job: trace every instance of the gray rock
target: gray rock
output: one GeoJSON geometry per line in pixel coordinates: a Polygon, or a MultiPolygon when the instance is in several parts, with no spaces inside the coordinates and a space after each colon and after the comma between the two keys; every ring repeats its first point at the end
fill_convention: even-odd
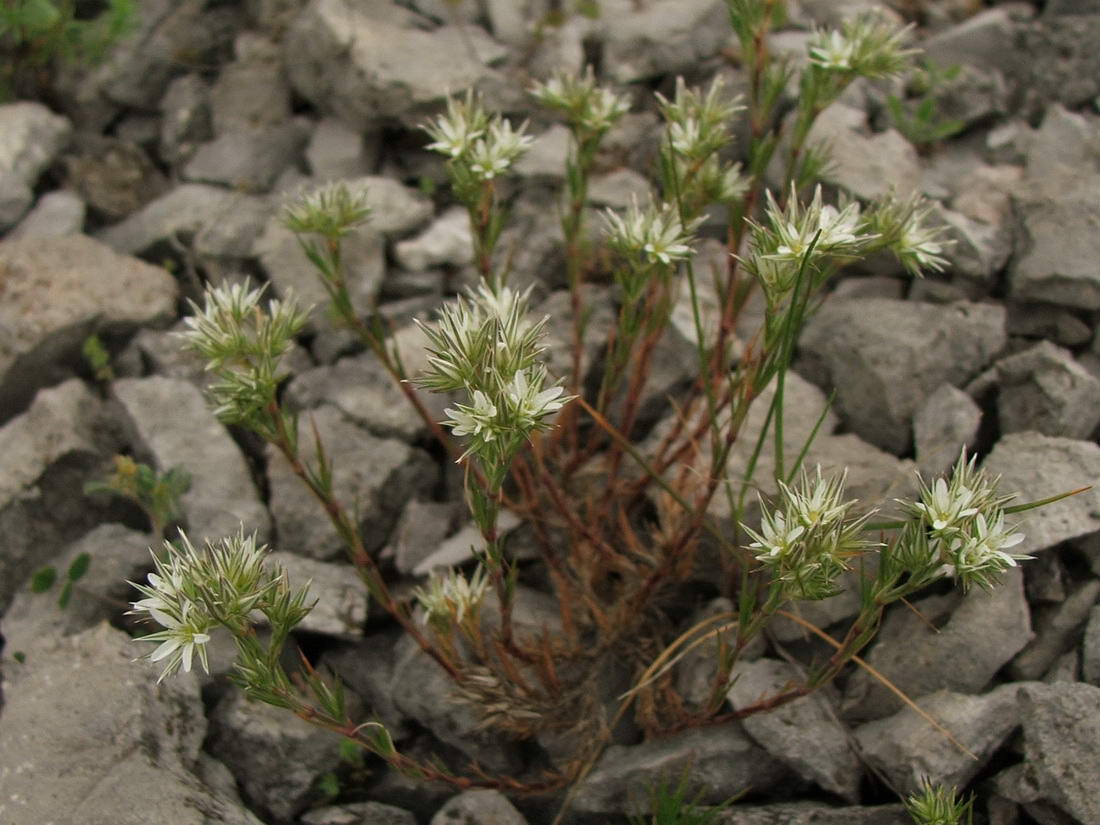
{"type": "Polygon", "coordinates": [[[496,790],[470,790],[454,796],[432,817],[430,825],[451,825],[458,820],[466,825],[527,825],[527,821],[505,796],[496,790]]]}
{"type": "Polygon", "coordinates": [[[1093,328],[1065,308],[1039,303],[1020,304],[1010,303],[1008,307],[1007,329],[1010,336],[1029,338],[1047,339],[1063,347],[1078,347],[1089,342],[1093,337],[1093,328]]]}
{"type": "Polygon", "coordinates": [[[1016,55],[1014,51],[1017,26],[1013,16],[1018,10],[1003,5],[983,10],[963,21],[922,41],[921,46],[925,57],[940,66],[965,65],[1007,73],[1013,69],[1016,55]]]}
{"type": "Polygon", "coordinates": [[[620,209],[626,209],[636,202],[643,207],[651,200],[651,185],[645,177],[631,169],[624,168],[593,176],[589,186],[588,201],[599,206],[620,209]]]}
{"type": "Polygon", "coordinates": [[[1045,553],[1033,557],[1024,567],[1026,591],[1030,602],[1034,605],[1039,604],[1062,604],[1067,596],[1066,586],[1067,572],[1058,554],[1049,554],[1045,553]]]}
{"type": "Polygon", "coordinates": [[[361,129],[375,128],[378,118],[410,116],[414,121],[425,114],[427,106],[443,100],[446,96],[488,81],[496,75],[489,65],[503,58],[506,52],[477,26],[447,26],[428,32],[413,28],[416,19],[406,10],[378,0],[353,4],[340,0],[314,0],[294,21],[284,43],[285,52],[296,56],[287,65],[289,78],[295,90],[325,113],[336,115],[349,125],[361,129]],[[407,60],[409,54],[418,55],[418,60],[407,60]]]}
{"type": "Polygon", "coordinates": [[[226,258],[241,259],[251,257],[257,241],[276,207],[269,198],[240,194],[235,199],[234,208],[224,212],[207,221],[194,237],[193,248],[195,253],[202,258],[226,258]]]}
{"type": "Polygon", "coordinates": [[[74,636],[118,615],[125,604],[141,597],[128,581],[144,581],[144,575],[152,566],[149,547],[156,537],[131,530],[119,524],[109,523],[96,527],[64,549],[52,563],[61,579],[76,558],[85,552],[91,558],[88,571],[73,591],[69,605],[62,611],[57,604],[60,583],[45,594],[33,594],[25,581],[16,594],[0,625],[4,636],[7,651],[20,651],[32,657],[41,649],[50,648],[60,636],[74,636]]]}
{"type": "Polygon", "coordinates": [[[913,424],[916,459],[923,478],[930,478],[943,474],[952,467],[963,449],[971,446],[977,437],[982,415],[980,407],[963,391],[945,383],[923,401],[914,414],[913,424]]]}
{"type": "Polygon", "coordinates": [[[1100,55],[1094,47],[1100,36],[1100,20],[1093,14],[1041,15],[1037,20],[1021,25],[1012,54],[1017,57],[1012,70],[1013,78],[1022,92],[1022,101],[1016,102],[1014,109],[1029,117],[1040,112],[1054,100],[1072,108],[1082,106],[1100,94],[1100,55]]]}
{"type": "Polygon", "coordinates": [[[872,200],[883,197],[892,190],[903,196],[917,189],[921,177],[916,150],[896,131],[892,129],[873,135],[869,134],[866,113],[840,103],[835,103],[824,110],[815,122],[807,139],[808,145],[815,146],[827,145],[830,161],[822,175],[823,181],[843,189],[862,200],[872,200]]]}
{"type": "Polygon", "coordinates": [[[473,240],[468,212],[464,207],[456,206],[449,209],[437,218],[418,236],[397,243],[394,250],[398,263],[408,270],[419,271],[443,265],[464,266],[473,261],[473,240]]]}
{"type": "MultiPolygon", "coordinates": [[[[196,775],[207,724],[195,674],[181,674],[156,685],[160,668],[152,664],[134,665],[135,648],[127,636],[104,623],[77,636],[59,637],[21,665],[5,665],[6,704],[0,722],[0,733],[6,746],[0,752],[0,818],[11,825],[51,822],[96,825],[142,825],[152,820],[191,825],[205,825],[212,821],[232,825],[261,825],[259,820],[233,800],[211,790],[196,775]]],[[[297,762],[289,759],[274,775],[281,776],[297,762]]]]}
{"type": "MultiPolygon", "coordinates": [[[[411,572],[414,576],[426,576],[436,569],[456,567],[471,561],[475,558],[476,550],[484,548],[485,542],[480,530],[474,522],[468,522],[456,532],[446,538],[417,561],[411,572]]],[[[503,511],[498,518],[497,530],[503,536],[521,523],[519,517],[509,511],[503,511]]]]}
{"type": "Polygon", "coordinates": [[[864,439],[897,455],[909,449],[912,416],[923,401],[944,382],[957,386],[978,372],[1006,344],[1003,307],[962,302],[945,306],[915,302],[878,299],[829,300],[807,324],[801,339],[801,352],[804,359],[803,375],[814,376],[816,382],[835,385],[839,412],[849,426],[864,439]]]}
{"type": "Polygon", "coordinates": [[[443,542],[449,532],[455,509],[451,504],[413,499],[406,505],[390,539],[390,547],[393,553],[395,567],[402,575],[408,575],[425,559],[432,555],[443,542]]]}
{"type": "Polygon", "coordinates": [[[0,173],[0,232],[17,224],[30,208],[34,201],[33,189],[13,173],[0,173]]]}
{"type": "Polygon", "coordinates": [[[427,222],[433,212],[432,202],[422,193],[413,188],[405,186],[392,178],[380,176],[368,176],[346,182],[349,187],[361,187],[366,190],[365,199],[371,211],[370,227],[391,238],[407,234],[427,222]]]}
{"type": "Polygon", "coordinates": [[[1100,785],[1100,766],[1094,758],[1100,739],[1100,688],[1081,684],[1029,685],[1021,691],[1023,729],[1026,760],[1025,771],[1040,797],[1083,824],[1100,821],[1100,803],[1094,790],[1100,785]]]}
{"type": "Polygon", "coordinates": [[[1020,248],[1009,271],[1010,294],[1014,299],[1041,301],[1077,309],[1092,310],[1100,308],[1100,276],[1093,265],[1100,250],[1093,228],[1100,219],[1100,175],[1081,170],[1074,177],[1056,177],[1057,193],[1034,189],[1021,195],[1018,201],[1020,248]]]}
{"type": "MultiPolygon", "coordinates": [[[[688,627],[694,628],[706,621],[728,613],[721,622],[708,621],[701,630],[696,631],[696,638],[708,633],[718,633],[692,649],[685,651],[675,664],[675,682],[677,691],[689,705],[699,709],[710,695],[715,679],[719,636],[732,646],[736,640],[734,603],[726,597],[718,597],[703,605],[693,616],[688,627]]],[[[753,661],[763,655],[767,647],[767,641],[762,633],[750,640],[738,657],[741,662],[753,661]]]]}
{"type": "MultiPolygon", "coordinates": [[[[398,515],[400,504],[429,487],[434,481],[435,469],[426,454],[398,441],[373,436],[346,420],[338,410],[324,405],[303,418],[299,425],[300,455],[312,465],[315,460],[315,447],[310,418],[320,434],[332,471],[334,494],[349,512],[356,512],[367,550],[375,550],[383,545],[398,515]]],[[[327,560],[340,555],[345,546],[322,508],[308,493],[285,459],[270,446],[267,450],[271,511],[277,527],[280,549],[320,560],[327,560]]]]}
{"type": "MultiPolygon", "coordinates": [[[[245,801],[279,822],[289,821],[305,807],[324,798],[314,785],[321,775],[337,769],[341,762],[338,748],[340,736],[306,723],[287,710],[258,702],[248,701],[242,691],[235,689],[226,693],[214,709],[210,717],[211,729],[206,746],[208,751],[227,765],[236,777],[245,801]]],[[[349,702],[349,715],[358,716],[358,709],[349,702]]]]}
{"type": "Polygon", "coordinates": [[[746,735],[738,722],[725,725],[694,729],[633,746],[612,746],[607,749],[590,774],[576,786],[577,792],[570,809],[578,813],[646,815],[649,811],[649,789],[652,784],[663,780],[676,782],[690,765],[690,794],[703,790],[698,804],[709,805],[718,804],[737,794],[750,790],[762,790],[783,779],[787,770],[746,735]]]}
{"type": "Polygon", "coordinates": [[[204,183],[218,184],[240,191],[256,193],[269,191],[281,173],[296,161],[308,138],[308,131],[302,121],[292,120],[278,125],[224,133],[211,142],[200,145],[182,170],[184,179],[204,183]]]}
{"type": "Polygon", "coordinates": [[[397,708],[391,686],[395,664],[395,645],[405,634],[398,626],[388,630],[372,633],[360,642],[326,651],[322,656],[321,665],[330,667],[362,701],[367,712],[383,724],[396,741],[411,734],[405,718],[397,708]]]}
{"type": "Polygon", "coordinates": [[[719,814],[714,825],[911,825],[911,819],[900,804],[869,807],[854,806],[846,807],[830,807],[808,802],[797,802],[755,806],[737,805],[719,814]]]}
{"type": "Polygon", "coordinates": [[[74,379],[39,393],[28,411],[0,428],[0,446],[5,456],[5,470],[0,479],[0,613],[17,588],[21,586],[32,570],[50,561],[100,519],[91,500],[72,494],[100,470],[111,442],[105,438],[105,418],[100,401],[78,380],[74,379]]]}
{"type": "Polygon", "coordinates": [[[571,131],[564,125],[554,124],[546,131],[536,136],[526,153],[514,164],[513,169],[518,176],[526,178],[542,178],[559,181],[564,179],[567,158],[571,141],[571,131]]]}
{"type": "Polygon", "coordinates": [[[411,812],[401,808],[376,802],[360,802],[315,809],[301,816],[298,820],[304,825],[417,825],[416,818],[411,812]]]}
{"type": "Polygon", "coordinates": [[[247,464],[238,447],[224,427],[209,410],[199,390],[187,381],[157,376],[117,380],[112,385],[112,392],[128,417],[142,452],[150,456],[161,471],[178,466],[190,474],[191,487],[181,498],[181,505],[188,528],[196,538],[208,537],[212,540],[237,533],[242,527],[248,534],[256,530],[260,541],[266,541],[271,525],[270,517],[256,490],[247,464]]]}
{"type": "Polygon", "coordinates": [[[439,23],[445,24],[474,23],[478,22],[482,15],[483,0],[462,0],[458,3],[453,3],[448,0],[411,0],[411,6],[414,10],[439,23]]]}
{"type": "MultiPolygon", "coordinates": [[[[373,354],[369,354],[341,358],[336,363],[307,370],[294,377],[287,387],[287,402],[299,410],[310,409],[326,404],[336,407],[351,420],[376,436],[397,438],[411,443],[426,433],[426,424],[415,412],[402,391],[373,354]]],[[[417,390],[418,394],[436,420],[441,420],[446,402],[441,396],[417,390]]]]}
{"type": "Polygon", "coordinates": [[[72,125],[68,119],[52,112],[45,106],[36,102],[16,102],[0,106],[0,174],[10,174],[27,186],[34,187],[40,174],[50,166],[69,142],[72,132],[72,125]]]}
{"type": "Polygon", "coordinates": [[[930,225],[938,225],[944,229],[943,240],[952,242],[943,246],[944,256],[951,272],[982,283],[988,283],[1004,268],[1012,251],[1012,238],[1009,227],[1004,223],[990,225],[974,219],[964,214],[937,206],[929,220],[930,225]]]}
{"type": "Polygon", "coordinates": [[[274,552],[269,555],[269,562],[285,569],[293,586],[300,587],[310,580],[310,600],[317,600],[317,604],[298,626],[302,630],[347,639],[362,638],[368,610],[368,592],[351,565],[321,562],[290,552],[274,552]]]}
{"type": "Polygon", "coordinates": [[[1100,606],[1094,606],[1090,611],[1081,648],[1081,674],[1082,680],[1100,688],[1100,606]]]}
{"type": "MultiPolygon", "coordinates": [[[[1000,490],[1005,493],[1014,493],[1018,502],[1036,501],[1093,483],[1100,475],[1100,447],[1092,442],[1047,436],[1037,433],[1016,433],[1003,437],[981,465],[992,476],[1000,476],[1000,490]]],[[[1031,554],[1051,547],[1063,541],[1087,536],[1100,530],[1100,491],[1094,489],[1035,510],[1028,511],[1024,527],[1025,539],[1013,552],[1031,554]]]]}
{"type": "Polygon", "coordinates": [[[161,158],[172,165],[188,161],[199,145],[213,138],[209,101],[210,90],[205,81],[197,73],[190,73],[177,78],[171,82],[160,104],[161,115],[158,148],[161,158]]]}
{"type": "MultiPolygon", "coordinates": [[[[296,235],[283,225],[280,213],[270,216],[253,247],[262,268],[280,296],[294,295],[301,307],[311,307],[310,317],[312,329],[329,331],[340,326],[329,310],[331,302],[321,276],[303,250],[296,235]]],[[[373,307],[386,271],[384,242],[380,233],[369,224],[352,229],[343,239],[342,252],[345,263],[345,278],[353,306],[362,317],[373,307]]]]}
{"type": "Polygon", "coordinates": [[[343,179],[363,177],[371,174],[376,166],[378,153],[377,138],[366,139],[361,131],[351,128],[337,118],[326,117],[321,120],[312,131],[305,155],[311,174],[318,179],[343,179]]]}
{"type": "MultiPolygon", "coordinates": [[[[460,696],[454,683],[445,671],[416,645],[411,638],[405,634],[396,645],[396,659],[389,691],[399,712],[428,729],[439,740],[455,748],[490,771],[513,774],[521,769],[522,762],[517,746],[497,731],[485,729],[482,724],[484,717],[480,709],[460,696]],[[408,691],[407,685],[417,685],[416,691],[408,691]]],[[[465,769],[466,765],[451,765],[454,770],[465,769]]]]}
{"type": "Polygon", "coordinates": [[[916,704],[954,737],[955,743],[912,708],[907,707],[890,717],[862,725],[854,732],[861,754],[874,769],[882,772],[900,796],[918,793],[925,778],[947,787],[964,788],[978,774],[993,754],[1020,724],[1020,710],[1017,696],[1021,685],[1009,684],[1000,687],[983,696],[974,696],[943,690],[923,697],[916,704]]]}
{"type": "Polygon", "coordinates": [[[542,18],[552,9],[548,0],[483,0],[492,33],[497,40],[514,47],[527,45],[531,38],[531,22],[542,18]]]}
{"type": "Polygon", "coordinates": [[[71,375],[73,366],[83,363],[80,349],[87,336],[95,332],[123,335],[142,325],[159,323],[173,316],[177,291],[176,283],[164,270],[123,255],[84,235],[59,238],[29,238],[0,244],[0,272],[4,273],[0,306],[0,422],[26,407],[37,390],[71,375]]]}
{"type": "Polygon", "coordinates": [[[43,194],[34,207],[6,237],[7,240],[30,238],[64,237],[81,234],[83,230],[86,208],[84,201],[76,194],[66,189],[43,194]]]}
{"type": "Polygon", "coordinates": [[[605,11],[598,25],[604,41],[603,68],[609,79],[616,83],[630,83],[663,75],[683,72],[716,55],[729,38],[728,13],[721,3],[710,0],[659,0],[642,8],[626,6],[621,13],[605,11]]]}
{"type": "Polygon", "coordinates": [[[1086,439],[1092,434],[1100,420],[1100,381],[1075,362],[1071,353],[1047,341],[1043,341],[1030,348],[998,361],[995,366],[1000,381],[997,408],[1002,433],[1034,431],[1051,436],[1086,439]]]}
{"type": "MultiPolygon", "coordinates": [[[[742,720],[745,731],[772,756],[786,764],[801,777],[851,802],[856,802],[863,769],[849,742],[848,732],[838,720],[835,712],[821,690],[767,712],[755,714],[742,720]]],[[[763,698],[780,694],[788,686],[801,683],[805,675],[789,664],[773,658],[738,663],[732,674],[735,680],[727,695],[733,710],[742,710],[763,698]]]]}
{"type": "Polygon", "coordinates": [[[140,254],[148,251],[156,244],[193,234],[218,216],[231,213],[242,196],[218,187],[195,183],[186,183],[175,187],[123,220],[95,234],[98,239],[118,251],[130,254],[140,254]]]}
{"type": "Polygon", "coordinates": [[[81,132],[72,152],[64,157],[68,183],[93,209],[110,220],[118,220],[138,211],[166,192],[170,183],[142,147],[118,138],[81,132]]]}
{"type": "Polygon", "coordinates": [[[1035,628],[1035,636],[1013,661],[1010,671],[1015,680],[1037,679],[1049,670],[1057,659],[1075,645],[1094,605],[1100,595],[1100,581],[1090,580],[1081,585],[1061,604],[1038,616],[1035,628]]]}
{"type": "Polygon", "coordinates": [[[234,44],[234,60],[224,65],[210,90],[210,112],[214,134],[220,137],[231,133],[255,130],[268,131],[288,122],[292,116],[290,88],[283,69],[283,56],[280,46],[271,40],[254,32],[245,32],[238,36],[234,44]]]}
{"type": "MultiPolygon", "coordinates": [[[[953,610],[949,606],[955,599],[926,598],[914,604],[923,619],[904,606],[897,606],[888,613],[874,645],[865,657],[869,664],[913,700],[940,689],[973,694],[985,689],[995,674],[1021,650],[1032,636],[1031,623],[1020,570],[1008,570],[992,591],[975,589],[960,598],[953,610]],[[983,644],[975,645],[974,639],[981,639],[983,644]],[[933,630],[926,620],[939,628],[933,630]],[[947,623],[941,621],[949,612],[947,623]]],[[[847,684],[844,704],[845,716],[853,721],[877,720],[902,708],[901,700],[861,669],[854,673],[847,684]]]]}
{"type": "Polygon", "coordinates": [[[106,60],[91,69],[73,64],[62,67],[58,85],[67,96],[81,126],[98,131],[108,124],[121,105],[146,110],[156,110],[168,84],[180,71],[181,65],[177,55],[202,55],[211,45],[200,22],[206,5],[205,0],[148,0],[143,3],[137,27],[111,50],[106,60]]]}

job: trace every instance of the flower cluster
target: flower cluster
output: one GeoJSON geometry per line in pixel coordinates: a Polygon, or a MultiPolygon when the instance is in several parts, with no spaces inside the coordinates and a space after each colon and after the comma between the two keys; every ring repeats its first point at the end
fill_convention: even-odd
{"type": "Polygon", "coordinates": [[[145,597],[133,603],[131,614],[153,620],[165,629],[137,639],[160,644],[148,657],[153,662],[168,660],[158,682],[180,670],[190,672],[196,652],[204,669],[208,671],[206,645],[214,628],[220,625],[238,632],[248,625],[250,613],[255,610],[263,611],[274,626],[296,625],[312,607],[305,605],[309,583],[297,594],[291,595],[284,571],[266,569],[264,563],[268,548],[257,545],[255,535],[246,536],[242,530],[237,535],[207,544],[201,552],[181,530],[177,543],[165,542],[163,558],[153,554],[155,572],[148,575],[146,584],[130,583],[145,597]]]}
{"type": "Polygon", "coordinates": [[[689,161],[701,161],[725,145],[730,139],[730,124],[734,116],[745,109],[738,98],[726,99],[723,93],[723,84],[719,75],[714,81],[706,94],[686,86],[682,77],[677,78],[675,98],[671,101],[657,93],[660,110],[668,125],[669,139],[674,151],[689,161]]]}
{"type": "Polygon", "coordinates": [[[547,81],[534,84],[530,90],[533,97],[544,106],[562,111],[574,131],[586,136],[597,136],[606,133],[630,108],[627,100],[607,89],[597,86],[592,66],[588,66],[584,74],[579,76],[558,72],[547,81]]]}
{"type": "Polygon", "coordinates": [[[972,822],[973,795],[968,800],[959,798],[957,790],[935,785],[925,776],[920,791],[912,794],[904,801],[906,811],[916,825],[962,825],[972,822]]]}
{"type": "Polygon", "coordinates": [[[476,618],[488,583],[485,567],[480,566],[469,580],[459,572],[451,569],[444,574],[433,574],[426,588],[417,588],[413,594],[425,611],[425,622],[443,625],[460,625],[468,616],[476,618]]]}
{"type": "Polygon", "coordinates": [[[915,194],[907,198],[900,198],[892,194],[879,202],[875,208],[866,214],[865,223],[867,230],[879,235],[882,244],[893,253],[910,274],[918,277],[923,270],[942,271],[948,262],[941,254],[950,242],[943,239],[944,228],[928,226],[928,220],[933,208],[921,195],[915,194]]]}
{"type": "Polygon", "coordinates": [[[926,549],[929,564],[936,566],[939,574],[956,578],[965,590],[974,584],[987,588],[992,586],[993,577],[1027,557],[1005,552],[1023,541],[1024,535],[1006,523],[1004,507],[1013,497],[999,495],[997,488],[998,479],[989,479],[984,472],[976,468],[976,456],[967,460],[964,452],[957,462],[950,479],[939,478],[930,486],[921,480],[919,501],[901,503],[917,522],[922,534],[921,547],[926,549]]]}
{"type": "Polygon", "coordinates": [[[316,234],[328,239],[340,238],[369,219],[372,209],[368,203],[366,189],[351,192],[343,182],[327,184],[304,194],[283,210],[282,222],[291,231],[301,234],[316,234]]]}
{"type": "Polygon", "coordinates": [[[460,297],[443,309],[437,326],[420,325],[429,339],[429,371],[416,382],[435,392],[465,391],[469,402],[444,411],[450,417],[444,422],[456,435],[473,437],[465,456],[475,453],[495,466],[506,461],[522,441],[536,430],[548,428],[547,419],[568,401],[560,386],[547,386],[549,380],[545,367],[536,361],[543,349],[540,340],[548,317],[534,323],[528,319],[528,292],[518,293],[505,286],[494,291],[484,283],[466,300],[460,297]]]}
{"type": "Polygon", "coordinates": [[[206,369],[215,373],[220,380],[209,389],[218,418],[228,424],[262,426],[264,410],[273,400],[282,377],[278,369],[280,361],[307,322],[307,314],[298,308],[293,298],[270,300],[265,312],[259,307],[266,285],[251,290],[247,281],[207,289],[203,309],[191,303],[193,314],[183,321],[188,329],[181,334],[190,348],[207,360],[206,369]]]}
{"type": "Polygon", "coordinates": [[[836,578],[847,569],[846,559],[876,545],[859,537],[871,513],[853,518],[848,515],[855,501],[842,501],[846,473],[839,478],[823,479],[818,466],[815,477],[804,471],[796,488],[779,481],[780,493],[776,508],[770,508],[761,501],[761,526],[759,532],[743,527],[753,541],[749,547],[787,597],[808,600],[821,599],[836,594],[836,578]]]}
{"type": "Polygon", "coordinates": [[[808,46],[811,65],[822,70],[872,78],[884,78],[898,73],[903,70],[917,50],[904,48],[904,40],[911,27],[898,28],[878,14],[866,13],[846,21],[839,30],[822,30],[815,32],[808,46]]]}
{"type": "Polygon", "coordinates": [[[780,206],[771,193],[767,192],[766,220],[762,223],[752,222],[752,252],[746,263],[748,269],[761,281],[770,302],[775,303],[790,290],[800,269],[807,266],[814,269],[827,259],[850,259],[862,254],[879,235],[867,231],[858,203],[853,201],[837,207],[823,203],[821,186],[817,187],[810,203],[804,206],[798,199],[793,183],[785,204],[780,206]]]}
{"type": "Polygon", "coordinates": [[[603,214],[608,245],[639,269],[655,264],[667,269],[690,257],[692,250],[693,234],[702,221],[696,218],[685,227],[674,204],[666,203],[650,203],[645,209],[639,208],[636,198],[623,216],[608,208],[603,214]]]}
{"type": "Polygon", "coordinates": [[[477,182],[486,183],[507,172],[511,166],[530,146],[532,138],[525,134],[526,123],[516,129],[499,115],[489,115],[471,91],[464,100],[449,98],[447,112],[422,128],[434,139],[427,148],[447,156],[460,172],[477,182]]]}

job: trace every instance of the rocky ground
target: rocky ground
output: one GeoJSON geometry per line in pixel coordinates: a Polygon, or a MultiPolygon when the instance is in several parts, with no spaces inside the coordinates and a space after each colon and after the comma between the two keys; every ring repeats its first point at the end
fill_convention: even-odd
{"type": "MultiPolygon", "coordinates": [[[[135,511],[79,492],[120,452],[192,474],[182,513],[191,535],[226,535],[242,523],[274,543],[283,563],[321,598],[302,637],[341,673],[364,709],[386,721],[402,748],[472,756],[493,770],[522,770],[522,752],[483,733],[448,700],[446,680],[371,613],[343,563],[337,536],[277,456],[221,426],[204,406],[202,366],[180,353],[173,334],[204,281],[250,275],[319,303],[325,297],[277,211],[289,193],[332,178],[368,186],[375,219],[349,239],[355,299],[383,307],[411,353],[418,339],[411,323],[469,280],[470,238],[464,216],[448,204],[442,166],[415,128],[450,93],[476,85],[493,107],[531,121],[537,144],[520,165],[506,246],[548,310],[565,306],[554,199],[561,186],[566,137],[522,93],[524,79],[595,60],[604,79],[636,92],[634,110],[610,136],[590,195],[594,206],[621,206],[646,187],[658,121],[646,90],[722,75],[739,88],[722,0],[600,0],[601,18],[573,17],[535,41],[527,25],[545,11],[543,0],[465,0],[454,13],[443,0],[144,0],[139,30],[100,68],[62,71],[47,101],[0,106],[0,608],[3,651],[0,721],[0,823],[138,824],[546,823],[554,801],[419,787],[372,762],[360,770],[341,762],[335,739],[279,711],[249,706],[224,682],[232,651],[216,649],[211,674],[175,677],[156,687],[157,667],[137,664],[121,611],[149,566],[147,527],[135,511]],[[94,564],[66,612],[28,591],[28,576],[46,562],[61,568],[86,551],[94,564]],[[111,351],[115,380],[95,382],[79,351],[94,331],[111,351]],[[344,788],[334,806],[320,778],[335,772],[344,788]]],[[[920,16],[919,43],[937,64],[962,66],[938,98],[943,112],[966,123],[960,135],[923,153],[889,125],[883,88],[857,84],[814,128],[835,150],[826,182],[862,198],[916,187],[939,202],[938,214],[955,240],[947,275],[913,282],[879,261],[845,277],[806,331],[789,395],[791,441],[809,430],[834,386],[837,400],[808,460],[850,469],[850,487],[869,502],[901,494],[916,468],[939,473],[966,443],[1025,500],[1100,480],[1100,115],[1100,4],[1093,0],[977,6],[960,0],[927,0],[900,9],[920,16]]],[[[733,825],[900,825],[908,821],[888,788],[911,792],[924,774],[978,792],[977,820],[996,825],[1100,824],[1100,491],[1028,514],[1025,551],[1035,555],[993,592],[930,595],[893,611],[866,659],[948,728],[972,756],[963,753],[863,671],[851,671],[828,690],[749,721],[611,748],[578,793],[572,822],[616,822],[642,798],[653,775],[689,764],[711,803],[751,786],[752,794],[719,821],[733,825]]],[[[465,561],[469,544],[453,476],[381,370],[319,309],[298,352],[286,397],[313,416],[337,465],[337,493],[360,502],[368,540],[402,588],[417,584],[434,565],[465,561]]],[[[745,666],[730,700],[735,706],[786,682],[810,643],[789,623],[745,666]]],[[[813,24],[834,23],[871,5],[871,0],[805,0],[771,46],[800,53],[813,24]]],[[[856,613],[848,593],[806,609],[805,617],[827,628],[856,613]]],[[[655,379],[670,388],[685,378],[673,344],[655,379]]],[[[517,618],[537,622],[537,593],[517,618]]],[[[699,255],[723,254],[714,240],[699,255]]]]}

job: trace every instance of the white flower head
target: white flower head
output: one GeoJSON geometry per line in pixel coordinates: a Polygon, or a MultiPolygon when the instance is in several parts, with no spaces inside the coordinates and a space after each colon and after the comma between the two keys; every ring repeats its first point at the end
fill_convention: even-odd
{"type": "Polygon", "coordinates": [[[911,27],[898,28],[878,13],[866,13],[844,22],[840,30],[816,31],[808,45],[811,66],[820,70],[874,78],[882,78],[897,74],[904,70],[917,50],[904,48],[904,41],[911,27]]]}
{"type": "Polygon", "coordinates": [[[447,112],[437,117],[435,121],[422,127],[434,140],[427,148],[455,159],[467,153],[478,139],[484,135],[489,126],[489,117],[483,108],[479,98],[470,89],[464,99],[449,97],[447,103],[447,112]]]}
{"type": "Polygon", "coordinates": [[[469,150],[467,160],[471,171],[479,180],[488,181],[507,172],[516,159],[526,152],[532,142],[532,138],[525,134],[526,123],[522,124],[518,130],[513,130],[509,121],[499,118],[493,118],[484,136],[477,139],[469,150]]]}
{"type": "Polygon", "coordinates": [[[470,406],[460,404],[453,408],[448,408],[443,411],[451,418],[441,423],[450,427],[456,436],[472,435],[486,442],[494,440],[497,432],[497,407],[484,392],[475,389],[470,406]]]}
{"type": "Polygon", "coordinates": [[[531,89],[532,96],[544,105],[561,111],[574,129],[590,134],[602,135],[629,110],[629,101],[608,89],[597,86],[593,69],[590,64],[580,76],[560,72],[555,74],[547,81],[534,84],[531,89]]]}
{"type": "Polygon", "coordinates": [[[625,214],[621,216],[611,208],[602,213],[609,244],[612,248],[630,258],[641,258],[648,264],[660,264],[667,267],[692,255],[693,234],[702,219],[697,219],[684,226],[675,205],[669,203],[651,204],[645,209],[639,208],[636,197],[625,214]]]}
{"type": "Polygon", "coordinates": [[[505,397],[515,426],[528,432],[541,426],[544,419],[561,409],[570,398],[562,398],[563,388],[559,386],[541,389],[546,377],[545,368],[539,368],[517,371],[511,382],[505,388],[505,397]]]}
{"type": "Polygon", "coordinates": [[[479,566],[473,576],[468,580],[459,572],[451,569],[444,574],[433,573],[427,587],[414,589],[414,595],[425,611],[424,622],[432,622],[461,624],[467,616],[476,616],[484,596],[488,582],[485,568],[479,566]]]}

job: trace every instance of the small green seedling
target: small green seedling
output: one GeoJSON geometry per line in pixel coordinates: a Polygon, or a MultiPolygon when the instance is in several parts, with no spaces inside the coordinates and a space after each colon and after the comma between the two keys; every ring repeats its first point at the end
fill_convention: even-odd
{"type": "Polygon", "coordinates": [[[909,104],[893,93],[887,97],[886,106],[893,126],[921,152],[926,153],[938,143],[962,131],[966,125],[964,120],[942,117],[940,110],[940,99],[944,86],[957,78],[961,70],[959,64],[944,69],[931,62],[925,62],[910,81],[910,89],[918,96],[909,104]]]}
{"type": "Polygon", "coordinates": [[[163,536],[166,528],[181,518],[180,498],[190,487],[190,475],[180,467],[173,467],[161,473],[124,455],[118,455],[114,457],[115,469],[105,480],[86,484],[83,491],[87,494],[105,493],[121,497],[135,503],[145,512],[156,535],[163,536]]]}
{"type": "Polygon", "coordinates": [[[97,334],[87,336],[82,346],[82,354],[91,370],[94,378],[99,383],[104,384],[114,380],[116,376],[111,363],[110,354],[97,334]]]}
{"type": "MultiPolygon", "coordinates": [[[[79,554],[72,562],[66,572],[58,599],[58,607],[63,610],[67,607],[70,601],[75,584],[86,575],[90,566],[91,559],[89,554],[85,552],[79,554]]],[[[44,566],[34,573],[31,578],[30,587],[31,591],[37,594],[45,593],[53,588],[58,578],[57,570],[52,566],[44,566]]]]}
{"type": "Polygon", "coordinates": [[[134,28],[137,14],[137,0],[109,0],[100,15],[88,19],[78,16],[76,0],[4,0],[0,5],[0,100],[27,94],[33,96],[36,90],[48,82],[53,66],[59,61],[89,65],[102,61],[113,45],[134,28]]]}

